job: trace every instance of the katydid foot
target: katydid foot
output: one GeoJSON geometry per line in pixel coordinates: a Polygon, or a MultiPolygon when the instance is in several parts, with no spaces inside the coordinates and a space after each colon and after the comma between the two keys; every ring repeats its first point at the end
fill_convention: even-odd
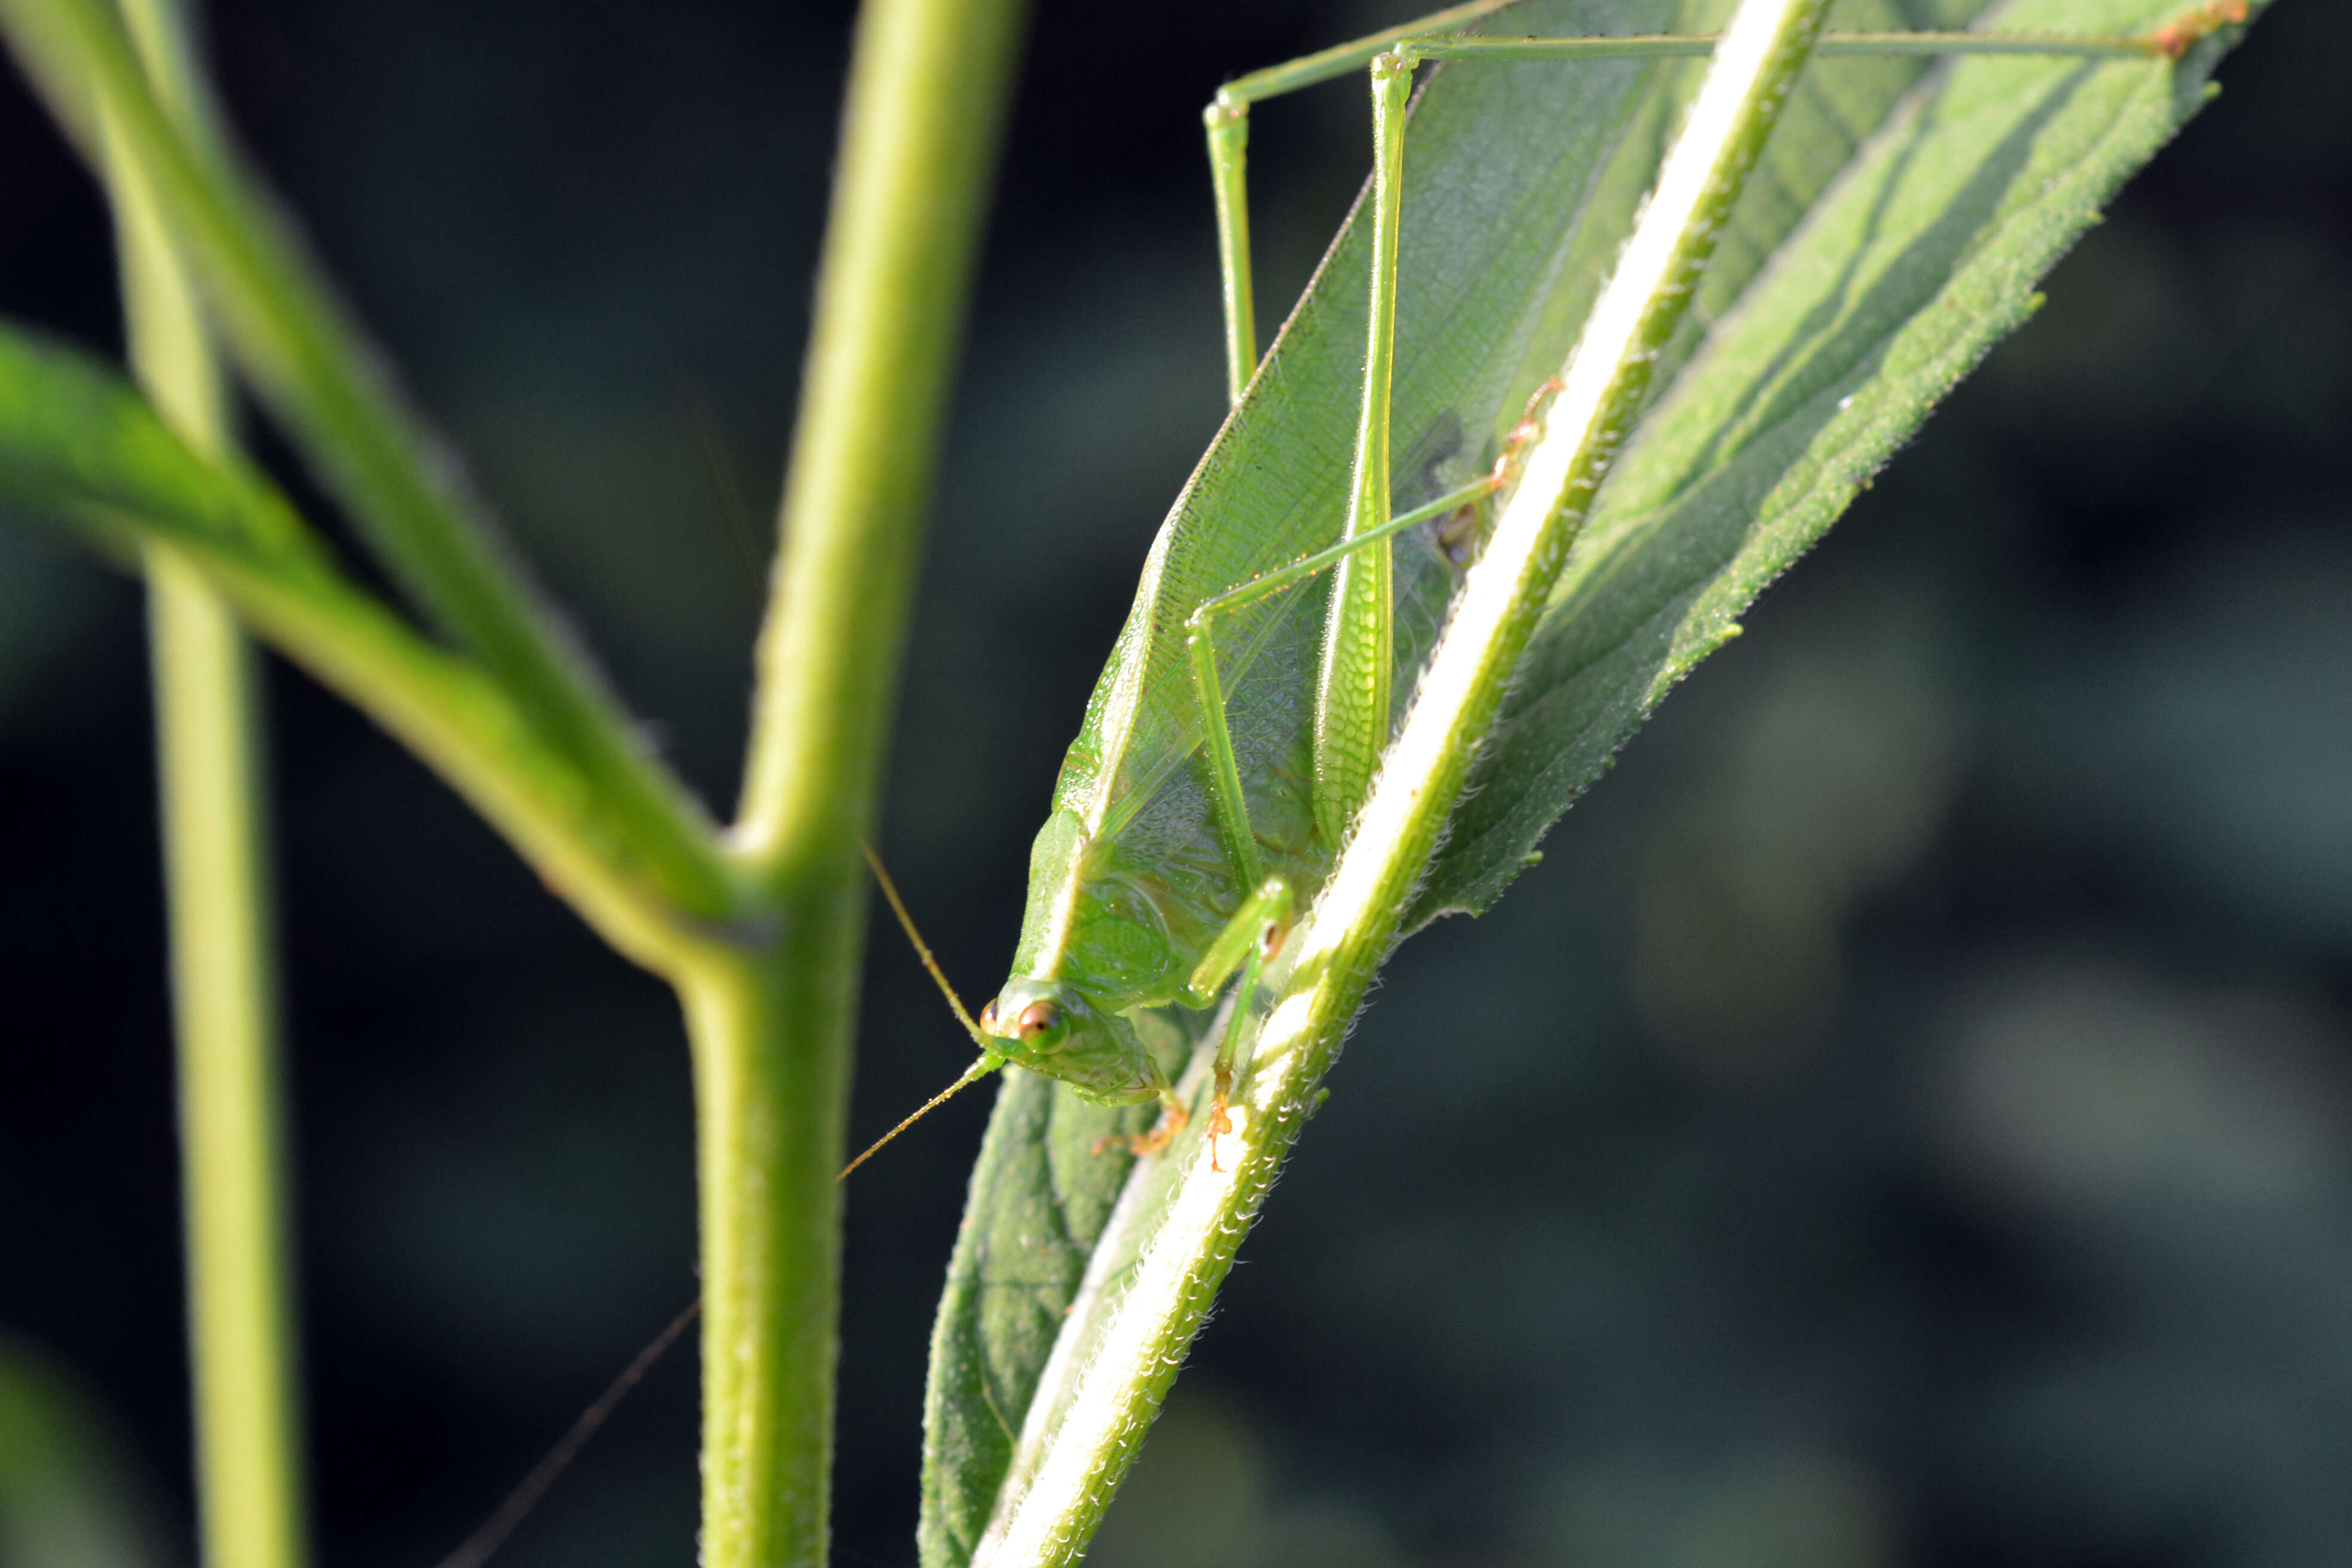
{"type": "MultiPolygon", "coordinates": [[[[1151,1130],[1144,1134],[1106,1135],[1095,1144],[1093,1152],[1098,1155],[1115,1148],[1120,1148],[1136,1156],[1156,1154],[1168,1146],[1189,1123],[1191,1116],[1186,1107],[1171,1093],[1163,1100],[1163,1113],[1151,1130]]],[[[1217,1113],[1223,1115],[1221,1103],[1217,1113]]]]}

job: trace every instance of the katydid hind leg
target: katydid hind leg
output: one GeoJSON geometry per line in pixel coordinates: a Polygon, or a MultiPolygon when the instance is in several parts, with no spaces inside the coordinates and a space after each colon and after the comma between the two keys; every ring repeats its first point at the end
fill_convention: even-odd
{"type": "MultiPolygon", "coordinates": [[[[1471,0],[1333,47],[1254,72],[1226,84],[1203,111],[1217,214],[1229,396],[1237,404],[1258,361],[1246,195],[1245,152],[1250,105],[1336,78],[1395,48],[1408,60],[1462,57],[1500,61],[1708,52],[1714,36],[1455,39],[1453,36],[1517,0],[1471,0]]],[[[2094,57],[2158,54],[2178,58],[2198,41],[2248,19],[2247,0],[2196,0],[2172,20],[2141,36],[2016,35],[1922,32],[1822,35],[1818,54],[2050,53],[2094,57]]]]}
{"type": "MultiPolygon", "coordinates": [[[[1318,827],[1335,851],[1363,799],[1390,732],[1394,659],[1392,551],[1383,537],[1379,544],[1353,552],[1339,565],[1327,614],[1315,705],[1313,804],[1318,827]]],[[[1374,139],[1372,255],[1362,396],[1345,537],[1350,541],[1382,535],[1389,517],[1391,392],[1402,187],[1403,136],[1413,68],[1395,54],[1383,54],[1371,64],[1374,139]]]]}
{"type": "Polygon", "coordinates": [[[1217,219],[1229,398],[1237,404],[1258,362],[1246,190],[1246,150],[1251,104],[1349,75],[1405,38],[1453,33],[1517,0],[1473,0],[1228,82],[1203,110],[1217,219]]]}
{"type": "Polygon", "coordinates": [[[1249,125],[1247,102],[1228,102],[1222,95],[1203,110],[1215,207],[1229,402],[1237,406],[1258,361],[1246,182],[1246,146],[1249,125]]]}
{"type": "MultiPolygon", "coordinates": [[[[1563,57],[1563,53],[1679,53],[1662,45],[1712,46],[1709,37],[1451,40],[1441,37],[1496,6],[1481,4],[1442,12],[1386,33],[1242,78],[1222,91],[1207,115],[1225,283],[1229,376],[1235,397],[1255,367],[1244,169],[1248,103],[1331,78],[1370,60],[1374,104],[1373,242],[1362,399],[1349,502],[1318,672],[1313,742],[1312,804],[1318,830],[1335,851],[1363,799],[1389,736],[1393,694],[1393,566],[1389,537],[1391,374],[1397,294],[1405,116],[1415,63],[1473,47],[1494,59],[1563,57]]],[[[1214,810],[1240,884],[1254,887],[1263,877],[1214,657],[1212,619],[1252,597],[1236,589],[1199,607],[1189,622],[1191,664],[1207,748],[1214,810]]],[[[1864,50],[1895,52],[2046,49],[2054,53],[2147,53],[2171,39],[2027,39],[1969,35],[1886,35],[1839,40],[1864,50]]],[[[2207,30],[2235,21],[2237,0],[2207,0],[2189,14],[2207,30]]]]}

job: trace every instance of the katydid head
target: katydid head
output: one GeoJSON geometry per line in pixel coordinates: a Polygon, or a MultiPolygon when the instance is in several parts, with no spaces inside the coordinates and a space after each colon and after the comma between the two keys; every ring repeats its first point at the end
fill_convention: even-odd
{"type": "Polygon", "coordinates": [[[987,1049],[1028,1070],[1069,1083],[1086,1097],[1108,1105],[1139,1103],[1160,1097],[1166,1086],[1162,1074],[1127,1020],[1094,1008],[1076,988],[1063,983],[1015,977],[982,1011],[978,1023],[987,1049]]]}

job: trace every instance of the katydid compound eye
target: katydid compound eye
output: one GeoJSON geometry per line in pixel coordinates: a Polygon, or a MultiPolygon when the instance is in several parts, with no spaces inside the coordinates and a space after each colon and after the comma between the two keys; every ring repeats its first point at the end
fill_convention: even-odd
{"type": "Polygon", "coordinates": [[[1060,1024],[1060,1009],[1047,1000],[1031,1003],[1021,1014],[1016,1026],[1019,1037],[1025,1041],[1034,1041],[1054,1031],[1060,1024]]]}
{"type": "Polygon", "coordinates": [[[992,1035],[998,1033],[996,1019],[994,1000],[991,999],[984,1006],[978,1021],[982,1031],[992,1035]]]}

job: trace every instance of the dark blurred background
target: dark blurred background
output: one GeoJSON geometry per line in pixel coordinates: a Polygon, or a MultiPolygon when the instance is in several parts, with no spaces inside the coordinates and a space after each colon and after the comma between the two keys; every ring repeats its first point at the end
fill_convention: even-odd
{"type": "MultiPolygon", "coordinates": [[[[2050,308],[1958,394],[1841,528],[1666,708],[1490,916],[1433,928],[1394,963],[1096,1556],[1105,1564],[1590,1564],[1601,1568],[1921,1568],[2342,1563],[2352,1546],[2352,6],[2285,0],[2221,73],[2227,91],[2050,280],[2050,308]]],[[[849,19],[844,4],[222,0],[213,37],[233,115],[363,311],[680,767],[723,806],[739,758],[756,592],[793,399],[849,19]],[[744,497],[757,542],[730,537],[728,493],[744,497]]],[[[352,714],[283,667],[272,671],[311,1427],[324,1568],[429,1568],[694,1289],[687,1058],[665,991],[608,955],[441,786],[352,714]]],[[[1027,845],[1154,527],[1222,413],[1213,246],[1195,112],[1220,79],[1405,15],[1342,0],[1086,7],[1045,2],[1021,92],[947,459],[895,760],[886,847],[948,970],[971,993],[998,982],[1017,925],[1027,845]]],[[[135,589],[16,526],[0,528],[0,1325],[79,1375],[147,1479],[167,1563],[189,1551],[174,1163],[141,611],[135,589]]],[[[837,1521],[843,1563],[911,1563],[922,1356],[986,1094],[953,1106],[852,1186],[837,1521]]],[[[676,1354],[507,1549],[508,1565],[688,1563],[695,1510],[693,1356],[676,1354]]],[[[0,309],[105,347],[119,341],[106,227],[90,188],[13,79],[0,89],[0,309]]],[[[1265,295],[1294,295],[1368,162],[1357,87],[1266,109],[1253,150],[1265,295]]],[[[855,1130],[870,1136],[954,1073],[968,1051],[887,925],[871,956],[855,1130]]]]}

